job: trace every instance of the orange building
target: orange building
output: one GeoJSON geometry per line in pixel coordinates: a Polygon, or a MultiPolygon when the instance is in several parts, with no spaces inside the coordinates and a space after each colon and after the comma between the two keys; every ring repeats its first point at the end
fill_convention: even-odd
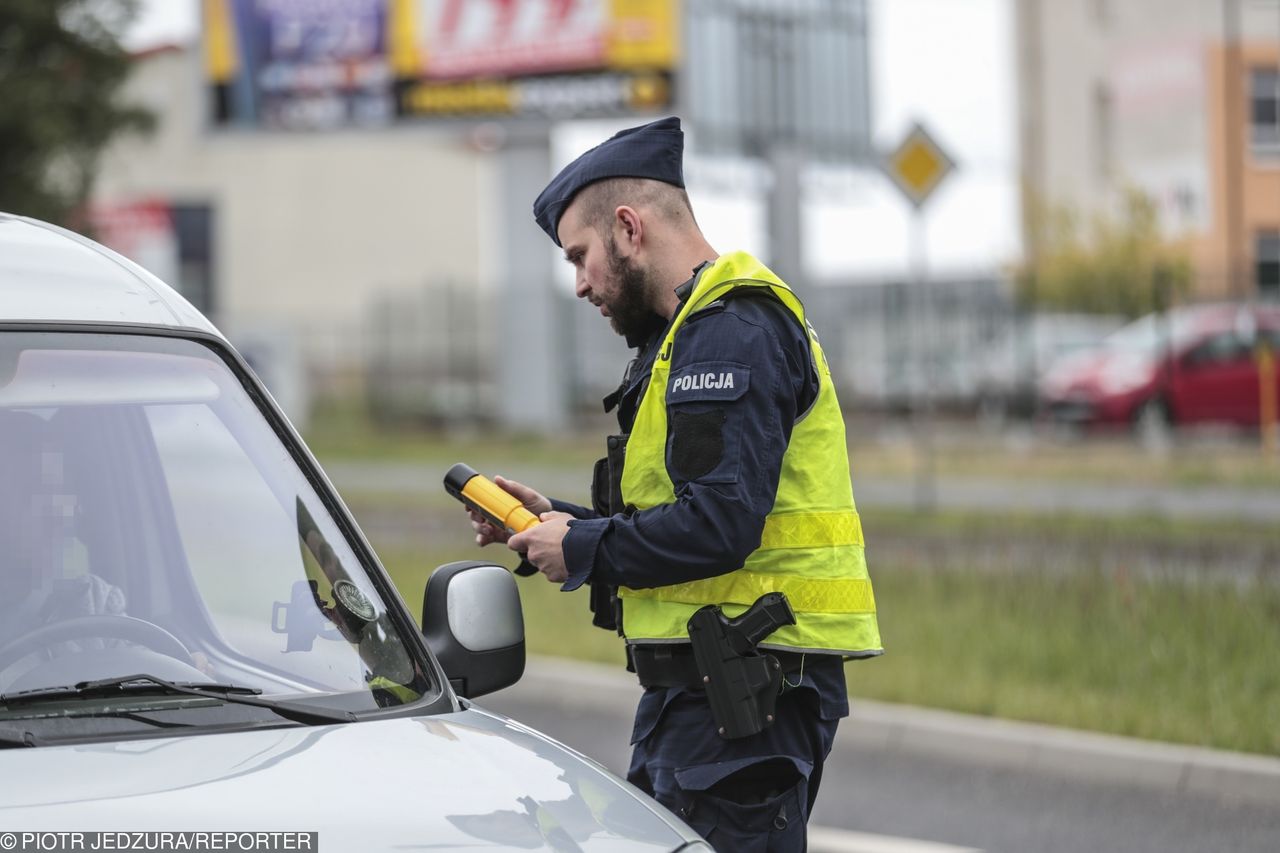
{"type": "Polygon", "coordinates": [[[1022,168],[1026,197],[1087,212],[1108,210],[1128,187],[1140,188],[1156,203],[1164,230],[1172,238],[1186,240],[1196,271],[1196,298],[1280,298],[1280,0],[1017,0],[1013,5],[1017,23],[1022,168]]]}
{"type": "Polygon", "coordinates": [[[1246,296],[1256,293],[1280,298],[1280,13],[1275,19],[1276,33],[1270,40],[1250,39],[1207,45],[1206,68],[1208,73],[1211,183],[1214,202],[1212,228],[1197,242],[1197,259],[1204,270],[1220,270],[1223,295],[1246,296]]]}

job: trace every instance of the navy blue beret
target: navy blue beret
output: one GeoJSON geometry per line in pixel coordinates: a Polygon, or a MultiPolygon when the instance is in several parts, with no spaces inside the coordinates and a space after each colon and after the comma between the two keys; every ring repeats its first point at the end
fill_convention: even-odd
{"type": "Polygon", "coordinates": [[[561,246],[557,232],[559,221],[577,193],[591,183],[607,178],[624,177],[653,179],[684,188],[682,164],[683,138],[679,117],[668,117],[641,126],[625,129],[581,155],[561,171],[540,194],[533,204],[534,218],[557,246],[561,246]]]}

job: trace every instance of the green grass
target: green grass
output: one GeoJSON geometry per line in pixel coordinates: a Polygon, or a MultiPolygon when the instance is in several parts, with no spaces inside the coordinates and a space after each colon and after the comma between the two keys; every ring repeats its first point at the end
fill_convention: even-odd
{"type": "MultiPolygon", "coordinates": [[[[1041,481],[1125,483],[1182,488],[1213,486],[1244,488],[1280,488],[1280,458],[1264,456],[1255,439],[1243,434],[1232,440],[1213,442],[1188,441],[1165,454],[1148,453],[1128,438],[1108,438],[1066,442],[1038,440],[1012,446],[999,436],[984,435],[963,427],[961,437],[935,447],[935,467],[940,476],[1041,481]]],[[[855,485],[859,476],[914,478],[919,470],[920,455],[914,445],[906,441],[874,442],[851,427],[849,452],[855,485]]]]}
{"type": "Polygon", "coordinates": [[[964,510],[940,510],[924,513],[908,509],[875,507],[859,510],[871,548],[879,535],[900,538],[945,538],[961,537],[978,540],[1006,541],[1012,539],[1035,539],[1043,542],[1126,543],[1146,543],[1193,549],[1243,546],[1268,547],[1280,553],[1280,525],[1241,519],[1183,519],[1149,515],[1095,516],[1076,514],[1056,514],[1019,511],[1001,513],[964,510]]]}
{"type": "MultiPolygon", "coordinates": [[[[1243,585],[1144,580],[1083,570],[1073,573],[994,573],[982,569],[939,572],[918,566],[881,566],[874,576],[886,656],[848,665],[851,696],[1160,740],[1275,755],[1280,754],[1280,670],[1274,662],[1280,646],[1280,587],[1260,584],[1243,585]]],[[[529,652],[623,665],[621,639],[591,626],[585,591],[565,594],[539,577],[519,578],[529,652]]],[[[511,566],[515,559],[503,550],[469,548],[462,533],[456,546],[429,552],[384,552],[386,564],[413,610],[419,610],[425,580],[433,566],[456,559],[486,557],[511,566]]]]}
{"type": "MultiPolygon", "coordinates": [[[[1244,434],[1231,441],[1191,441],[1167,454],[1148,454],[1126,438],[1065,442],[1042,439],[1010,444],[1002,436],[983,433],[969,424],[938,425],[934,462],[939,476],[1074,482],[1130,483],[1185,488],[1216,486],[1247,488],[1280,488],[1280,458],[1265,459],[1254,440],[1244,434]]],[[[603,453],[603,437],[615,424],[599,413],[575,417],[574,428],[553,437],[504,433],[482,426],[442,431],[408,427],[384,428],[373,425],[352,402],[320,405],[305,438],[321,462],[344,460],[396,461],[427,464],[442,469],[461,459],[484,471],[498,470],[515,465],[589,472],[591,463],[603,453]]],[[[919,448],[909,440],[912,426],[890,422],[849,421],[849,448],[855,487],[860,477],[912,479],[919,469],[919,448]]]]}
{"type": "Polygon", "coordinates": [[[381,427],[374,424],[350,403],[325,402],[319,405],[305,436],[307,444],[322,463],[337,460],[391,461],[425,463],[445,469],[454,462],[467,461],[486,470],[503,467],[513,462],[561,467],[584,468],[589,474],[591,464],[601,453],[608,424],[592,434],[595,440],[585,440],[583,435],[568,433],[552,437],[499,432],[483,425],[447,430],[417,428],[410,425],[398,427],[381,427]]]}
{"type": "MultiPolygon", "coordinates": [[[[1000,512],[943,509],[927,512],[891,507],[864,507],[859,512],[872,554],[878,540],[985,540],[995,542],[1033,540],[1043,543],[1110,545],[1148,545],[1187,549],[1194,553],[1217,549],[1262,548],[1280,556],[1280,524],[1241,519],[1189,519],[1147,515],[1125,515],[1115,516],[1041,513],[1024,511],[1000,512]]],[[[343,490],[344,500],[358,518],[390,511],[439,519],[446,528],[461,519],[457,501],[442,491],[422,493],[367,492],[343,490]]]]}
{"type": "Polygon", "coordinates": [[[875,577],[886,657],[849,667],[851,693],[858,696],[1153,739],[1280,755],[1280,670],[1275,665],[1275,650],[1280,647],[1280,590],[1273,586],[1140,581],[1090,572],[1051,576],[1033,574],[994,576],[985,571],[937,573],[911,568],[882,570],[875,577]]]}

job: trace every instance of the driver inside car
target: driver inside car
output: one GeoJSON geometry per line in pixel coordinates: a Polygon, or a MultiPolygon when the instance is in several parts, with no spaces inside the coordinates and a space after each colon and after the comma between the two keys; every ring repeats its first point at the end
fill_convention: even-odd
{"type": "MultiPolygon", "coordinates": [[[[0,409],[0,651],[44,626],[80,617],[126,617],[128,602],[123,589],[89,570],[88,552],[77,534],[79,503],[62,448],[50,423],[33,413],[0,409]]],[[[63,655],[122,646],[127,641],[111,637],[79,636],[55,642],[12,660],[0,661],[0,690],[41,662],[63,655]]],[[[204,675],[212,675],[206,657],[196,652],[190,660],[204,675]]]]}

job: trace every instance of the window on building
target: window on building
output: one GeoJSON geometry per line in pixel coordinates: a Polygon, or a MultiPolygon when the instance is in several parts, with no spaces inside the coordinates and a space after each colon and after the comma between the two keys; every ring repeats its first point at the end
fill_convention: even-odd
{"type": "Polygon", "coordinates": [[[1255,68],[1251,73],[1251,138],[1252,148],[1255,154],[1273,157],[1280,157],[1280,68],[1255,68]]]}
{"type": "Polygon", "coordinates": [[[216,313],[218,306],[214,291],[213,262],[213,212],[211,206],[200,204],[172,204],[169,209],[177,237],[179,261],[178,280],[170,283],[197,308],[206,314],[216,313]]]}
{"type": "Polygon", "coordinates": [[[1273,298],[1280,297],[1280,231],[1264,231],[1258,233],[1255,246],[1256,280],[1260,293],[1273,298]]]}

